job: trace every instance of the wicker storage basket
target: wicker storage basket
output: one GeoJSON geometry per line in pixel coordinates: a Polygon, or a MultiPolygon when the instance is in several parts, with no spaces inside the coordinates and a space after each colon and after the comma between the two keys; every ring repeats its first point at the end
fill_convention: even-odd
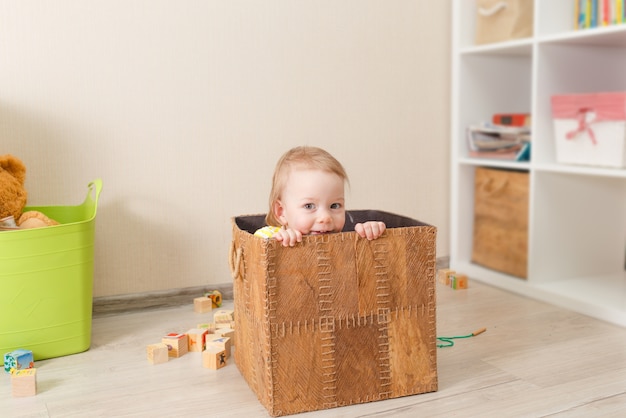
{"type": "Polygon", "coordinates": [[[478,45],[490,43],[507,41],[515,39],[531,37],[533,33],[533,6],[534,0],[476,0],[477,11],[476,16],[476,23],[475,44],[478,45]]]}
{"type": "Polygon", "coordinates": [[[527,172],[477,167],[475,173],[475,192],[474,225],[472,261],[483,266],[522,278],[527,278],[528,228],[528,196],[529,178],[527,172]]]}
{"type": "Polygon", "coordinates": [[[412,219],[379,211],[350,211],[344,233],[304,237],[302,243],[286,249],[276,241],[254,237],[253,232],[264,224],[264,215],[233,217],[233,238],[230,259],[234,280],[235,324],[235,361],[244,378],[271,415],[277,416],[437,391],[435,301],[435,256],[436,228],[412,219]],[[353,230],[353,224],[368,219],[384,220],[388,228],[384,236],[372,241],[361,239],[353,230]]]}

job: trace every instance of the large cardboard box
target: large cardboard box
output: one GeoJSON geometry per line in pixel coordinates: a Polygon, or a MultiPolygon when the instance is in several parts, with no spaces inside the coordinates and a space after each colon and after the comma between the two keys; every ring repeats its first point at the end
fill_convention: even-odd
{"type": "Polygon", "coordinates": [[[555,95],[551,99],[556,147],[556,160],[560,163],[577,164],[616,168],[626,167],[626,92],[555,95]]]}
{"type": "Polygon", "coordinates": [[[522,278],[527,278],[529,180],[528,173],[522,171],[477,167],[475,171],[474,218],[472,261],[489,268],[522,278]]]}
{"type": "Polygon", "coordinates": [[[378,211],[350,211],[344,233],[303,237],[303,242],[292,248],[285,248],[275,240],[253,236],[254,231],[264,224],[264,215],[233,217],[233,237],[230,261],[234,279],[235,327],[235,361],[241,373],[271,415],[277,416],[437,391],[435,300],[436,228],[412,219],[378,211]],[[354,223],[366,220],[382,220],[389,227],[381,238],[371,241],[360,238],[353,230],[354,223]]]}
{"type": "Polygon", "coordinates": [[[5,231],[0,231],[0,339],[0,354],[20,348],[31,350],[36,360],[68,355],[88,350],[91,340],[93,269],[96,207],[102,184],[99,179],[89,184],[87,196],[82,204],[75,206],[55,206],[29,207],[25,210],[37,210],[58,221],[60,225],[34,229],[5,231]]]}

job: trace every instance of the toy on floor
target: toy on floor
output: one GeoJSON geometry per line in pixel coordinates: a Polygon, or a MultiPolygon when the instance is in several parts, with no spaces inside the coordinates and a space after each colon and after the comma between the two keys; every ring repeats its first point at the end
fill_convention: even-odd
{"type": "MultiPolygon", "coordinates": [[[[231,354],[231,347],[235,345],[234,316],[234,310],[224,309],[215,312],[213,316],[214,322],[199,323],[196,327],[183,334],[171,333],[162,338],[162,342],[148,345],[146,349],[148,362],[154,365],[168,362],[172,358],[180,357],[189,352],[202,352],[202,367],[215,370],[225,367],[231,354]]],[[[217,290],[209,295],[218,295],[218,301],[221,306],[221,295],[217,290]]],[[[209,296],[197,299],[214,302],[209,296]]],[[[194,299],[194,311],[196,303],[194,299]]]]}
{"type": "Polygon", "coordinates": [[[188,335],[184,334],[171,333],[162,338],[162,343],[166,344],[168,348],[168,356],[176,358],[180,357],[184,355],[189,352],[188,345],[188,335]]]}
{"type": "Polygon", "coordinates": [[[214,322],[217,329],[222,328],[228,328],[232,327],[234,319],[234,310],[220,310],[214,313],[214,322]]]}
{"type": "Polygon", "coordinates": [[[21,349],[17,349],[4,354],[4,368],[7,373],[10,373],[14,370],[28,369],[34,367],[34,359],[32,350],[21,349]]]}
{"type": "Polygon", "coordinates": [[[437,348],[452,347],[454,344],[454,339],[461,339],[473,337],[481,334],[485,332],[487,328],[482,328],[478,330],[477,330],[472,333],[467,335],[447,337],[437,337],[437,340],[441,341],[444,344],[437,344],[437,348]]]}
{"type": "Polygon", "coordinates": [[[467,275],[457,273],[453,273],[455,274],[450,275],[450,287],[453,289],[467,289],[468,287],[468,279],[467,275]]]}
{"type": "Polygon", "coordinates": [[[212,306],[213,303],[211,299],[205,296],[200,297],[194,298],[194,312],[199,313],[205,313],[210,311],[213,309],[212,306]]]}
{"type": "Polygon", "coordinates": [[[212,301],[212,308],[214,309],[218,308],[222,306],[222,296],[221,292],[217,290],[213,290],[213,291],[206,294],[204,295],[207,297],[211,299],[212,301]]]}
{"type": "Polygon", "coordinates": [[[231,342],[230,338],[226,337],[217,336],[207,340],[206,344],[207,348],[212,347],[217,347],[225,352],[226,360],[231,356],[231,342]]]}
{"type": "Polygon", "coordinates": [[[231,345],[235,345],[235,341],[234,336],[235,338],[235,332],[233,328],[217,328],[214,333],[219,336],[224,337],[230,338],[231,342],[231,345]]]}
{"type": "Polygon", "coordinates": [[[15,397],[21,397],[34,396],[37,394],[36,373],[37,369],[33,368],[28,368],[30,369],[13,370],[11,374],[12,396],[15,397]]]}
{"type": "Polygon", "coordinates": [[[164,343],[158,343],[152,344],[147,346],[147,360],[152,364],[158,364],[165,363],[169,361],[168,349],[168,345],[164,343]]]}
{"type": "Polygon", "coordinates": [[[222,306],[222,296],[221,292],[217,290],[214,290],[207,293],[202,297],[198,297],[194,299],[194,312],[199,313],[205,313],[222,306]]]}
{"type": "Polygon", "coordinates": [[[210,346],[202,352],[202,363],[203,367],[215,370],[219,369],[226,366],[227,362],[226,358],[226,354],[224,350],[216,346],[210,346]]]}
{"type": "Polygon", "coordinates": [[[209,335],[215,333],[216,328],[214,323],[210,322],[211,323],[201,323],[197,324],[196,328],[202,329],[206,329],[209,335]]]}
{"type": "Polygon", "coordinates": [[[4,226],[0,227],[0,230],[13,229],[26,229],[57,225],[58,222],[49,218],[41,212],[37,211],[23,211],[27,202],[27,192],[24,186],[25,182],[26,167],[20,159],[9,154],[0,156],[0,218],[4,226]]]}
{"type": "Polygon", "coordinates": [[[208,330],[203,328],[195,328],[187,331],[189,350],[191,352],[201,352],[205,349],[208,332],[208,330]]]}
{"type": "Polygon", "coordinates": [[[458,273],[451,269],[440,269],[438,272],[438,281],[442,284],[456,290],[457,289],[468,289],[468,276],[464,274],[458,273]]]}

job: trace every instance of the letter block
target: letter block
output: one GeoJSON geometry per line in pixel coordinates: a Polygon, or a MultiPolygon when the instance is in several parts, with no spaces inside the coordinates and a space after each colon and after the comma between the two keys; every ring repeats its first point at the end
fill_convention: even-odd
{"type": "Polygon", "coordinates": [[[213,323],[200,323],[198,324],[197,324],[196,328],[202,329],[206,329],[209,335],[210,334],[214,334],[215,332],[215,324],[213,323]]]}
{"type": "Polygon", "coordinates": [[[4,355],[4,368],[7,373],[9,373],[13,370],[28,369],[34,367],[34,359],[32,350],[20,349],[16,349],[16,350],[9,352],[4,355]]]}
{"type": "Polygon", "coordinates": [[[438,272],[438,282],[446,286],[450,286],[450,276],[455,274],[455,270],[449,269],[440,269],[438,272]]]}
{"type": "Polygon", "coordinates": [[[11,374],[12,396],[15,397],[20,397],[35,396],[37,392],[36,377],[36,368],[30,368],[28,369],[14,370],[11,374]]]}
{"type": "Polygon", "coordinates": [[[213,317],[216,328],[231,328],[231,323],[234,319],[234,310],[219,310],[215,312],[213,317]]]}
{"type": "Polygon", "coordinates": [[[202,352],[202,361],[203,367],[215,370],[225,367],[227,363],[225,351],[215,346],[208,346],[207,349],[202,352]]]}
{"type": "Polygon", "coordinates": [[[222,337],[227,337],[231,340],[230,341],[231,346],[235,346],[235,330],[231,328],[220,328],[215,331],[215,334],[222,337]]]}
{"type": "Polygon", "coordinates": [[[168,349],[168,345],[164,343],[158,343],[152,344],[147,346],[147,361],[154,365],[167,362],[169,359],[168,349]]]}
{"type": "Polygon", "coordinates": [[[468,276],[464,274],[459,274],[455,273],[455,274],[450,275],[450,287],[454,289],[467,289],[468,287],[468,276]]]}
{"type": "Polygon", "coordinates": [[[230,338],[226,337],[218,337],[211,339],[207,340],[207,348],[211,346],[220,348],[220,349],[225,351],[226,358],[229,358],[231,355],[231,342],[230,338]]]}
{"type": "Polygon", "coordinates": [[[194,329],[190,329],[187,333],[188,337],[189,349],[190,352],[201,352],[205,349],[206,339],[209,330],[205,329],[196,328],[194,329]]]}
{"type": "Polygon", "coordinates": [[[194,298],[194,312],[199,313],[204,313],[209,312],[213,309],[212,305],[213,303],[212,299],[209,298],[205,296],[201,297],[194,298]]]}
{"type": "Polygon", "coordinates": [[[162,343],[165,343],[168,347],[168,356],[177,358],[182,356],[188,352],[188,338],[186,334],[181,334],[171,333],[162,338],[162,343]]]}

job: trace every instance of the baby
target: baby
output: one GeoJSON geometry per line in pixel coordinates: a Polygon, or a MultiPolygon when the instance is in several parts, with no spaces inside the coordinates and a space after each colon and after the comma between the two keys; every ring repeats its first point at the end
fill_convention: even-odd
{"type": "MultiPolygon", "coordinates": [[[[349,180],[342,165],[334,157],[324,150],[316,147],[302,146],[291,149],[280,158],[275,168],[269,202],[269,210],[266,218],[267,226],[256,231],[255,235],[266,238],[273,238],[281,242],[283,246],[293,246],[302,240],[302,236],[337,232],[341,232],[344,226],[346,213],[345,209],[344,186],[349,180]]],[[[387,227],[383,222],[369,221],[355,224],[355,230],[360,237],[372,240],[381,236],[387,227]]]]}

